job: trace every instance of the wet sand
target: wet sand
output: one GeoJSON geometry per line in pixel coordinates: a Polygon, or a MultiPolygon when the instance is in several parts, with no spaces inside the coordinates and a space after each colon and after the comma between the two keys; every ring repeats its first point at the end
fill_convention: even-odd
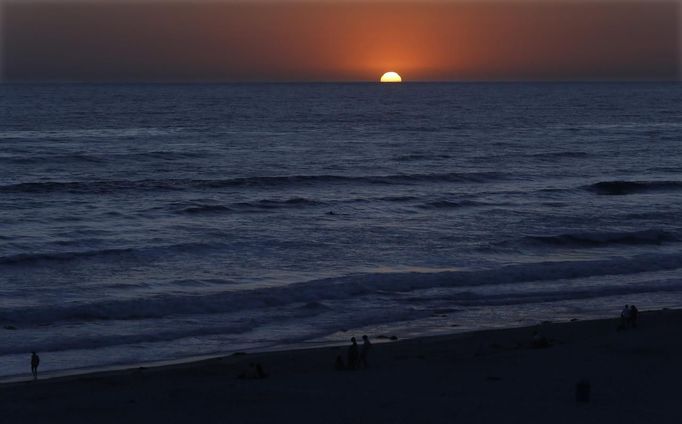
{"type": "Polygon", "coordinates": [[[138,368],[0,385],[0,423],[283,423],[563,423],[682,423],[682,310],[642,312],[638,328],[618,331],[618,319],[543,324],[538,326],[378,343],[375,335],[367,369],[336,371],[333,364],[337,355],[347,356],[345,346],[252,354],[241,354],[184,364],[149,368],[138,368]],[[576,402],[576,382],[590,380],[590,402],[576,402]],[[250,370],[249,363],[261,363],[268,377],[239,379],[239,375],[250,370]],[[530,342],[535,329],[552,341],[549,348],[533,349],[530,342]]]}

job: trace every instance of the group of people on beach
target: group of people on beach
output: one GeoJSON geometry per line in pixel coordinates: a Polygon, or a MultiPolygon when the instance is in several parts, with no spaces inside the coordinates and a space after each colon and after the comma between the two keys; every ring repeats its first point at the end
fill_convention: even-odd
{"type": "Polygon", "coordinates": [[[348,349],[347,356],[347,362],[344,363],[342,356],[338,355],[336,359],[335,368],[338,370],[348,369],[367,368],[369,364],[368,362],[368,358],[372,345],[367,335],[362,335],[363,342],[362,347],[359,346],[355,337],[351,337],[351,344],[348,349]]]}
{"type": "Polygon", "coordinates": [[[626,304],[621,312],[621,321],[619,329],[636,328],[637,327],[638,315],[639,312],[635,305],[630,305],[626,304]]]}
{"type": "MultiPolygon", "coordinates": [[[[360,348],[355,337],[351,337],[351,344],[348,349],[347,356],[347,362],[344,362],[342,355],[337,356],[335,364],[337,370],[364,368],[369,367],[368,358],[372,345],[367,335],[362,336],[363,343],[360,348]]],[[[626,304],[621,312],[620,318],[621,318],[619,329],[636,328],[637,326],[639,312],[636,306],[626,304]]],[[[240,374],[239,378],[263,378],[267,377],[260,363],[256,364],[251,363],[249,371],[240,374]]],[[[548,340],[538,332],[534,331],[531,346],[535,348],[542,348],[550,345],[548,340]]],[[[37,380],[38,374],[38,367],[40,363],[40,357],[34,352],[32,352],[31,359],[31,370],[34,380],[37,380]]]]}

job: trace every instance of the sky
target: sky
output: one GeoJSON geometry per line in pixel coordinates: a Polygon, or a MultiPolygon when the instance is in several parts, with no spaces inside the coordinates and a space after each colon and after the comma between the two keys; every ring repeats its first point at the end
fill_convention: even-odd
{"type": "Polygon", "coordinates": [[[3,81],[369,81],[377,80],[384,71],[398,71],[406,81],[535,80],[674,80],[680,78],[680,3],[676,1],[523,1],[515,0],[461,1],[388,0],[376,1],[222,1],[174,0],[134,1],[0,0],[0,66],[3,81]]]}

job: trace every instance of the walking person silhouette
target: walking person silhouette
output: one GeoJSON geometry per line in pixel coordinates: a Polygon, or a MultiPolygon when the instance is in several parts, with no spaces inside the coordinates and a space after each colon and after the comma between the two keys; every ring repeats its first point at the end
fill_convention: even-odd
{"type": "Polygon", "coordinates": [[[40,361],[40,357],[35,353],[37,352],[32,352],[31,361],[31,370],[33,377],[34,380],[37,380],[38,374],[38,368],[40,361]]]}
{"type": "Polygon", "coordinates": [[[349,369],[353,369],[357,368],[359,359],[359,348],[355,337],[352,337],[351,339],[352,345],[348,348],[347,361],[347,365],[349,369]]]}

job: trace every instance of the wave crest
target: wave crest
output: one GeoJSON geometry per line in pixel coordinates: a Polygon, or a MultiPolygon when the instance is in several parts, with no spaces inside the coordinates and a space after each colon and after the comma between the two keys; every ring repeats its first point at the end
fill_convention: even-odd
{"type": "Polygon", "coordinates": [[[600,246],[616,244],[634,245],[647,244],[661,244],[665,242],[672,242],[681,240],[678,235],[667,231],[651,229],[653,230],[647,230],[628,232],[614,232],[570,233],[557,235],[537,236],[528,236],[524,239],[533,243],[547,244],[562,246],[600,246]]]}
{"type": "Polygon", "coordinates": [[[351,183],[374,184],[411,184],[427,182],[442,182],[483,183],[504,178],[503,174],[495,172],[474,172],[470,173],[439,173],[417,174],[403,174],[368,176],[316,175],[271,176],[245,177],[226,179],[205,180],[189,179],[172,179],[158,180],[154,179],[138,180],[120,180],[78,181],[26,182],[0,186],[0,193],[46,193],[61,192],[79,194],[101,194],[127,190],[134,190],[139,191],[154,190],[208,189],[234,187],[256,187],[260,188],[288,186],[351,183]]]}
{"type": "Polygon", "coordinates": [[[282,307],[294,304],[316,305],[328,300],[356,299],[360,296],[375,294],[398,293],[404,295],[412,291],[436,288],[450,288],[543,281],[550,281],[612,275],[626,275],[654,271],[682,269],[682,254],[648,254],[624,258],[569,262],[547,262],[511,265],[486,270],[454,271],[424,273],[420,272],[364,274],[308,281],[283,286],[197,295],[168,294],[144,298],[107,300],[101,300],[85,304],[54,304],[31,308],[0,308],[0,322],[28,324],[38,324],[74,320],[129,320],[161,318],[172,315],[210,314],[231,312],[268,307],[282,307]]]}
{"type": "Polygon", "coordinates": [[[626,195],[638,193],[657,191],[673,191],[682,189],[682,181],[603,181],[587,186],[586,189],[600,195],[626,195]]]}

